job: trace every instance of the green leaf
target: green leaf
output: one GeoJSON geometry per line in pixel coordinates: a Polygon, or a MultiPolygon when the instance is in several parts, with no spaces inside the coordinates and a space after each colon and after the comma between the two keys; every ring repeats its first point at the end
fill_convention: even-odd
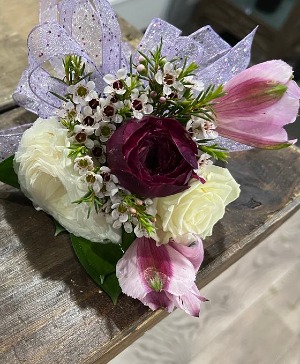
{"type": "Polygon", "coordinates": [[[115,273],[114,273],[107,276],[106,277],[103,283],[100,287],[111,299],[114,305],[116,304],[119,296],[122,292],[117,278],[115,273]]]}
{"type": "Polygon", "coordinates": [[[20,188],[19,182],[18,181],[18,177],[14,170],[13,165],[14,155],[12,155],[0,163],[0,181],[9,185],[16,188],[20,188]]]}
{"type": "Polygon", "coordinates": [[[287,143],[280,143],[272,145],[267,146],[263,146],[259,148],[270,150],[278,150],[289,147],[293,145],[293,143],[285,142],[287,143]]]}
{"type": "Polygon", "coordinates": [[[105,244],[92,242],[86,239],[70,234],[71,239],[74,250],[80,262],[86,271],[95,282],[99,285],[102,290],[106,292],[115,304],[121,291],[115,272],[116,264],[123,254],[120,245],[109,243],[105,244]]]}
{"type": "Polygon", "coordinates": [[[135,235],[134,232],[128,233],[123,229],[122,234],[122,239],[121,248],[123,251],[124,252],[127,250],[134,240],[135,239],[135,235]]]}
{"type": "Polygon", "coordinates": [[[210,155],[217,160],[225,161],[226,162],[229,157],[228,149],[220,147],[216,144],[212,145],[204,145],[198,144],[198,149],[210,155]]]}
{"type": "Polygon", "coordinates": [[[54,236],[56,237],[57,236],[61,233],[66,231],[66,229],[62,226],[54,219],[53,219],[55,230],[54,236]]]}
{"type": "Polygon", "coordinates": [[[62,96],[52,91],[50,91],[50,93],[59,99],[65,102],[68,102],[69,100],[62,96]]]}

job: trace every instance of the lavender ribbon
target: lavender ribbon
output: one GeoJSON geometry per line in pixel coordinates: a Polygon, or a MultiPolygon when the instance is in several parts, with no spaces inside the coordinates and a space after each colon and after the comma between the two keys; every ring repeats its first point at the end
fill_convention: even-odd
{"type": "Polygon", "coordinates": [[[18,126],[8,129],[0,131],[0,161],[1,161],[14,154],[16,151],[20,142],[22,136],[25,130],[26,130],[33,124],[29,123],[31,124],[26,124],[18,126]]]}
{"type": "MultiPolygon", "coordinates": [[[[66,86],[52,77],[63,77],[62,66],[62,58],[70,53],[80,56],[85,60],[88,71],[93,72],[92,78],[96,85],[96,90],[101,93],[104,87],[103,76],[108,73],[114,73],[121,67],[128,68],[129,58],[128,46],[121,41],[121,31],[115,14],[107,0],[40,0],[40,24],[35,27],[28,36],[28,60],[29,66],[23,73],[13,97],[16,103],[43,118],[49,118],[60,107],[60,102],[51,92],[64,95],[66,86]]],[[[197,78],[204,82],[205,86],[224,83],[243,70],[248,66],[250,59],[250,52],[255,30],[248,35],[234,47],[229,46],[210,26],[205,26],[189,36],[181,36],[181,31],[172,25],[160,19],[153,19],[147,29],[137,49],[133,54],[133,60],[137,60],[139,50],[147,54],[155,49],[163,38],[163,45],[162,53],[168,58],[177,58],[179,67],[187,57],[189,62],[194,61],[198,63],[197,78]]],[[[249,148],[243,145],[220,137],[219,142],[233,150],[244,150],[249,148]]]]}

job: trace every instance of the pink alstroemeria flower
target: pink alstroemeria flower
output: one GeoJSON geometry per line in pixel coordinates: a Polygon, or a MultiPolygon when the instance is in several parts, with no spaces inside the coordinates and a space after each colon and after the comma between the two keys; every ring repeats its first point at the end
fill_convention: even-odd
{"type": "Polygon", "coordinates": [[[237,75],[227,82],[224,86],[225,95],[219,98],[213,108],[216,115],[217,132],[223,136],[252,146],[270,149],[277,149],[287,146],[296,142],[296,140],[289,140],[286,132],[283,128],[284,125],[294,122],[297,116],[299,106],[300,90],[296,83],[291,80],[293,71],[289,65],[280,60],[273,60],[253,66],[237,75]]]}
{"type": "Polygon", "coordinates": [[[161,307],[166,308],[169,312],[173,311],[175,306],[180,308],[189,314],[195,316],[199,316],[201,301],[206,301],[206,299],[200,296],[198,289],[194,283],[197,272],[203,260],[204,252],[202,242],[200,238],[195,236],[195,241],[189,246],[180,244],[173,242],[158,246],[153,239],[144,237],[135,239],[122,258],[117,262],[116,273],[122,291],[127,295],[138,299],[153,310],[161,307]]]}

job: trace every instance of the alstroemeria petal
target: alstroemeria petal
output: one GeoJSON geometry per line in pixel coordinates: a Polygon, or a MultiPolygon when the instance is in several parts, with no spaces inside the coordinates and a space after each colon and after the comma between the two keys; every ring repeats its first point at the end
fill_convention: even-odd
{"type": "Polygon", "coordinates": [[[185,312],[193,316],[198,317],[200,313],[200,308],[201,302],[204,302],[208,300],[201,296],[200,297],[199,291],[195,283],[188,293],[179,297],[174,297],[174,300],[176,307],[183,309],[185,312]]]}
{"type": "Polygon", "coordinates": [[[270,148],[278,148],[286,146],[295,142],[294,140],[289,141],[284,126],[295,121],[299,107],[300,89],[294,81],[291,81],[292,73],[292,68],[283,61],[278,60],[261,63],[242,72],[229,81],[223,88],[228,93],[220,98],[214,107],[216,118],[217,130],[219,134],[226,137],[255,147],[270,148]]]}
{"type": "Polygon", "coordinates": [[[225,84],[225,90],[234,87],[239,84],[244,82],[247,80],[259,77],[260,79],[271,80],[274,82],[285,84],[290,80],[293,72],[292,67],[283,61],[281,60],[272,60],[261,63],[257,64],[243,71],[234,77],[225,84]]]}
{"type": "Polygon", "coordinates": [[[169,244],[165,244],[158,247],[158,248],[162,247],[166,247],[168,251],[170,258],[171,263],[173,267],[173,275],[170,280],[167,289],[168,292],[174,295],[182,295],[188,293],[189,290],[195,279],[196,273],[193,265],[189,259],[188,259],[180,252],[176,250],[169,244]]]}
{"type": "MultiPolygon", "coordinates": [[[[288,136],[283,126],[295,121],[299,106],[299,101],[287,92],[279,101],[269,107],[256,113],[254,112],[245,116],[240,116],[229,118],[224,117],[221,124],[217,129],[220,134],[243,143],[264,148],[274,145],[288,142],[292,144],[294,141],[288,141],[288,136]]],[[[292,86],[291,94],[295,94],[297,91],[292,80],[287,84],[292,86]]]]}
{"type": "Polygon", "coordinates": [[[146,305],[152,309],[153,310],[155,310],[159,308],[163,308],[167,309],[168,312],[172,312],[174,309],[174,304],[172,294],[170,298],[169,295],[165,292],[164,291],[160,292],[155,292],[153,291],[149,293],[140,301],[145,305],[146,305]]]}
{"type": "Polygon", "coordinates": [[[179,244],[175,243],[157,246],[153,239],[142,237],[135,240],[117,264],[116,274],[122,291],[130,297],[137,298],[152,309],[163,307],[171,312],[175,305],[183,308],[186,312],[196,315],[199,310],[201,298],[197,289],[194,283],[196,275],[195,267],[199,267],[198,266],[203,257],[203,249],[201,240],[199,238],[194,247],[178,247],[179,244]],[[192,256],[191,252],[195,252],[195,258],[192,256]]]}
{"type": "Polygon", "coordinates": [[[296,98],[300,99],[300,89],[296,82],[292,80],[288,83],[289,86],[287,92],[288,95],[292,97],[298,99],[296,98]]]}
{"type": "Polygon", "coordinates": [[[137,262],[138,256],[137,254],[138,242],[139,239],[136,239],[130,246],[122,258],[118,262],[116,266],[116,275],[118,279],[123,292],[130,297],[135,298],[141,299],[147,295],[152,290],[146,283],[143,276],[140,273],[137,262]]]}
{"type": "Polygon", "coordinates": [[[203,246],[202,241],[199,236],[193,234],[194,238],[195,238],[194,242],[190,245],[189,246],[181,244],[176,243],[172,241],[169,244],[170,246],[179,252],[187,258],[193,265],[196,272],[197,272],[203,260],[204,256],[204,250],[203,246]]]}
{"type": "Polygon", "coordinates": [[[195,278],[195,270],[191,262],[185,256],[168,244],[157,246],[155,241],[153,239],[145,238],[141,238],[136,240],[138,240],[137,253],[137,263],[140,276],[143,275],[146,283],[147,282],[150,287],[152,283],[151,280],[155,277],[160,280],[160,285],[162,289],[176,295],[181,295],[187,293],[195,278]]]}

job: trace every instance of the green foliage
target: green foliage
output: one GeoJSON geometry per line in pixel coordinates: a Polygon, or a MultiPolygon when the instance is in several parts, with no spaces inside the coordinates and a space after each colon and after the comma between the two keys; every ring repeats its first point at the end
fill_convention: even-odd
{"type": "Polygon", "coordinates": [[[199,150],[212,156],[214,159],[223,161],[227,161],[228,157],[229,159],[229,154],[227,149],[225,148],[220,147],[216,144],[210,145],[205,145],[199,144],[198,147],[199,150]]]}
{"type": "Polygon", "coordinates": [[[121,248],[124,253],[129,247],[135,239],[136,238],[134,232],[128,233],[123,229],[122,232],[122,239],[121,248]]]}
{"type": "Polygon", "coordinates": [[[117,278],[115,273],[110,273],[112,274],[107,275],[104,280],[100,287],[111,299],[114,305],[116,305],[119,296],[122,292],[117,278]]]}
{"type": "Polygon", "coordinates": [[[66,102],[70,101],[65,97],[60,95],[52,91],[49,92],[54,95],[56,97],[62,101],[66,102]]]}
{"type": "Polygon", "coordinates": [[[19,182],[18,181],[18,177],[14,170],[13,165],[14,155],[12,155],[0,163],[0,181],[11,186],[16,188],[20,188],[19,182]]]}
{"type": "Polygon", "coordinates": [[[68,155],[69,158],[75,159],[79,157],[82,157],[88,154],[88,149],[85,145],[75,144],[71,144],[69,148],[67,148],[71,150],[70,151],[68,155]]]}
{"type": "Polygon", "coordinates": [[[201,106],[207,104],[211,102],[215,99],[220,97],[224,95],[225,93],[222,85],[217,86],[213,85],[210,85],[196,97],[194,103],[195,103],[199,106],[201,106]]]}
{"type": "Polygon", "coordinates": [[[91,73],[89,73],[85,74],[85,62],[82,61],[82,57],[75,55],[67,55],[63,60],[63,65],[65,72],[65,76],[64,81],[68,86],[77,84],[77,83],[91,75],[91,73]]]}
{"type": "Polygon", "coordinates": [[[121,290],[115,272],[116,265],[119,259],[124,255],[120,245],[109,243],[105,244],[101,243],[95,243],[80,237],[70,234],[72,245],[77,256],[80,262],[86,271],[90,276],[99,286],[103,291],[107,293],[115,305],[121,290]]]}
{"type": "Polygon", "coordinates": [[[62,226],[54,219],[53,219],[55,230],[54,236],[56,237],[57,236],[61,233],[66,231],[66,229],[62,226]]]}
{"type": "MultiPolygon", "coordinates": [[[[151,233],[155,233],[155,228],[153,225],[154,220],[154,216],[151,215],[146,212],[146,207],[135,195],[131,194],[125,196],[123,201],[122,204],[124,204],[126,208],[130,208],[134,210],[134,212],[133,216],[137,218],[138,219],[140,228],[145,229],[147,233],[150,237],[151,233]]],[[[131,217],[130,215],[129,218],[131,217]]]]}
{"type": "Polygon", "coordinates": [[[94,206],[96,213],[98,213],[103,205],[103,200],[97,196],[92,188],[89,188],[88,192],[81,198],[73,202],[75,204],[87,203],[88,205],[88,213],[87,218],[89,218],[91,211],[94,206]]]}
{"type": "Polygon", "coordinates": [[[127,234],[123,229],[122,238],[122,244],[104,243],[95,243],[83,238],[70,234],[70,236],[73,248],[80,262],[86,271],[95,282],[111,299],[114,304],[116,304],[121,291],[115,271],[118,260],[122,257],[124,253],[129,247],[135,238],[134,233],[127,234]]]}
{"type": "Polygon", "coordinates": [[[279,143],[275,145],[268,146],[264,146],[263,149],[270,150],[278,150],[286,148],[291,146],[292,145],[294,144],[287,142],[285,143],[279,143]]]}

